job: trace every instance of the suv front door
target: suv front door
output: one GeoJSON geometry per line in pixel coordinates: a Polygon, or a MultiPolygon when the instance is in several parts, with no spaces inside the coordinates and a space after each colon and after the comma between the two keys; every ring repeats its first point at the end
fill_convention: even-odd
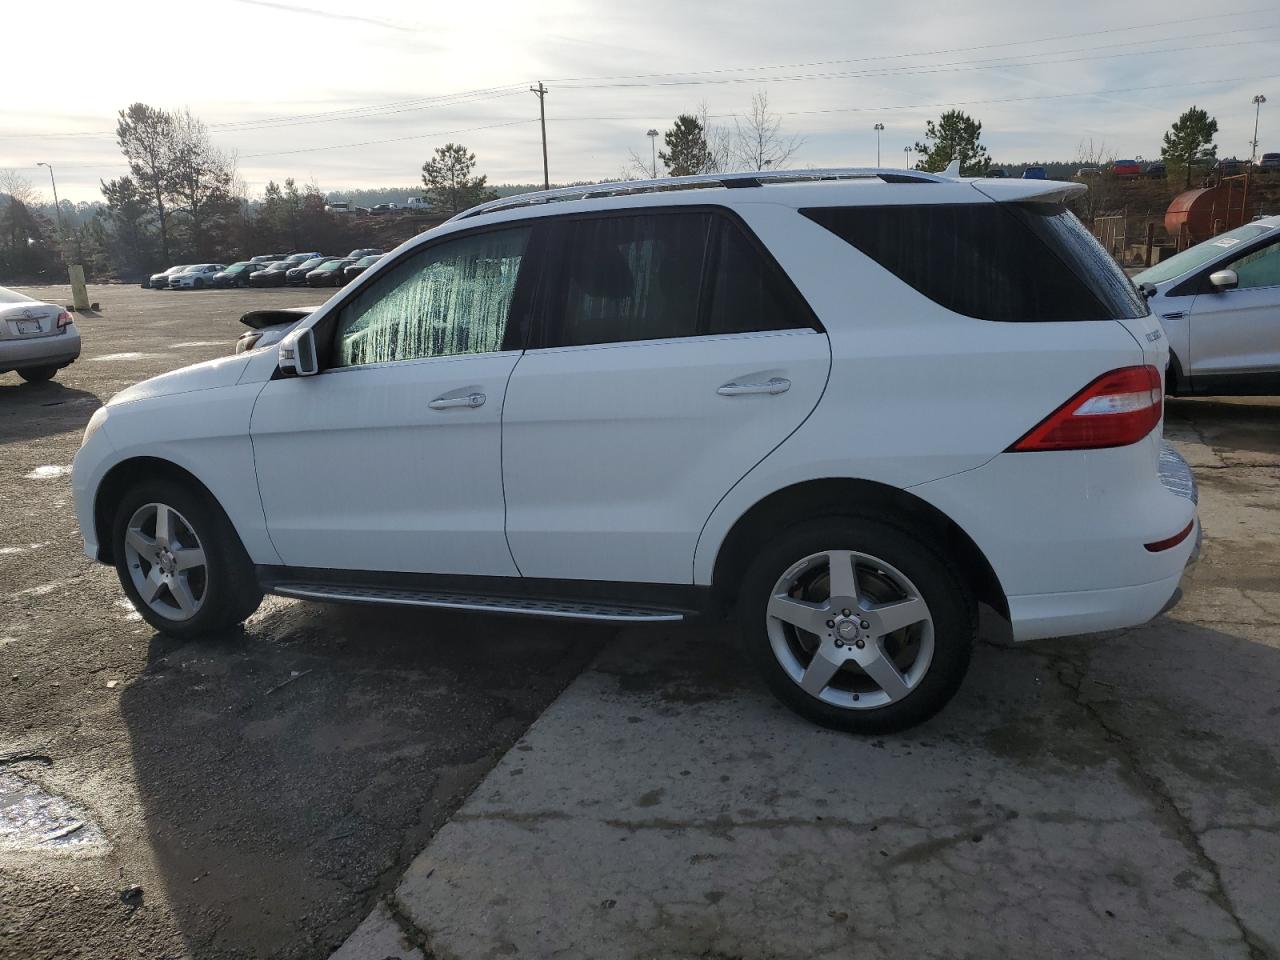
{"type": "Polygon", "coordinates": [[[508,387],[502,437],[508,541],[523,576],[539,578],[689,584],[699,531],[717,503],[732,486],[801,424],[817,403],[830,370],[830,344],[811,310],[775,262],[741,224],[720,211],[678,208],[557,219],[551,246],[559,258],[547,263],[535,344],[518,362],[508,387]]]}
{"type": "Polygon", "coordinates": [[[1280,391],[1280,242],[1279,238],[1230,262],[1216,264],[1213,270],[1230,269],[1236,271],[1239,281],[1237,288],[1214,292],[1201,292],[1196,295],[1190,311],[1190,348],[1193,383],[1197,389],[1211,389],[1217,376],[1239,381],[1244,378],[1262,392],[1280,391]]]}
{"type": "Polygon", "coordinates": [[[319,375],[268,382],[255,405],[251,426],[260,491],[269,533],[284,563],[293,567],[503,576],[517,575],[505,538],[501,472],[501,415],[506,384],[520,354],[523,325],[511,322],[535,228],[522,226],[446,238],[390,264],[338,309],[332,328],[331,354],[319,375]]]}

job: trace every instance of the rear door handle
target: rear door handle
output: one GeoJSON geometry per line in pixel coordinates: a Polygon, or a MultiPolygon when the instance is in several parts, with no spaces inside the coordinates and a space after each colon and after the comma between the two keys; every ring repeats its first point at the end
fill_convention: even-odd
{"type": "Polygon", "coordinates": [[[431,401],[428,405],[430,409],[437,410],[466,407],[473,408],[482,406],[487,399],[485,394],[477,392],[462,396],[452,397],[441,397],[431,401]]]}
{"type": "Polygon", "coordinates": [[[718,388],[717,393],[723,396],[737,396],[753,394],[762,394],[775,395],[783,393],[790,389],[791,381],[785,378],[775,377],[764,382],[754,383],[744,383],[730,382],[718,388]]]}

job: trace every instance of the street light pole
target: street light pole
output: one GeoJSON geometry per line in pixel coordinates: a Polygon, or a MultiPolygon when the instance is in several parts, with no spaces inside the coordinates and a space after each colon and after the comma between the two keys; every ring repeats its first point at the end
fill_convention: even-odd
{"type": "Polygon", "coordinates": [[[876,164],[877,168],[881,166],[881,133],[885,128],[882,123],[877,122],[873,128],[876,133],[877,155],[877,160],[876,164]]]}
{"type": "Polygon", "coordinates": [[[910,146],[904,146],[904,169],[909,169],[910,165],[909,157],[911,149],[910,146]]]}
{"type": "Polygon", "coordinates": [[[67,266],[74,308],[79,311],[88,309],[90,305],[86,288],[83,265],[74,261],[79,258],[78,244],[71,243],[63,228],[59,200],[56,189],[56,181],[52,165],[42,161],[36,164],[48,168],[55,202],[55,213],[61,253],[67,266]]]}
{"type": "Polygon", "coordinates": [[[659,135],[659,130],[650,127],[646,135],[651,139],[651,157],[652,175],[653,179],[657,179],[656,168],[656,139],[659,135]]]}
{"type": "Polygon", "coordinates": [[[60,242],[64,236],[60,211],[60,206],[56,189],[56,180],[54,174],[54,170],[51,164],[44,162],[37,162],[37,166],[42,166],[48,168],[50,174],[52,190],[55,202],[55,214],[60,242]]]}
{"type": "Polygon", "coordinates": [[[1252,101],[1255,106],[1255,126],[1252,144],[1251,164],[1256,163],[1258,143],[1258,131],[1260,108],[1266,101],[1265,95],[1259,94],[1253,97],[1252,101]]]}

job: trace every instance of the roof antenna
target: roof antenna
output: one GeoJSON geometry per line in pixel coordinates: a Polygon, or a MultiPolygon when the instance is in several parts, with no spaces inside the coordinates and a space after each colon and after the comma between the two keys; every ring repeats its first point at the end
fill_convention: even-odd
{"type": "Polygon", "coordinates": [[[945,177],[955,179],[961,176],[959,159],[952,159],[945,168],[941,175],[945,177]]]}

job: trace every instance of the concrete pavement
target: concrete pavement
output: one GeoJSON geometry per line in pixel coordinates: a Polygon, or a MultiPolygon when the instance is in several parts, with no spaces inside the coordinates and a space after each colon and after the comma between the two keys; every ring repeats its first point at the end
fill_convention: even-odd
{"type": "Polygon", "coordinates": [[[341,960],[388,957],[975,957],[1272,957],[1280,947],[1280,606],[1279,407],[1253,402],[1171,401],[1168,433],[1199,468],[1207,545],[1185,601],[1171,615],[1133,631],[1011,648],[983,642],[961,695],[938,718],[906,735],[865,740],[815,728],[788,714],[739,666],[730,642],[690,628],[633,630],[623,635],[548,708],[416,859],[361,934],[399,936],[407,952],[361,953],[353,940],[341,960]]]}

